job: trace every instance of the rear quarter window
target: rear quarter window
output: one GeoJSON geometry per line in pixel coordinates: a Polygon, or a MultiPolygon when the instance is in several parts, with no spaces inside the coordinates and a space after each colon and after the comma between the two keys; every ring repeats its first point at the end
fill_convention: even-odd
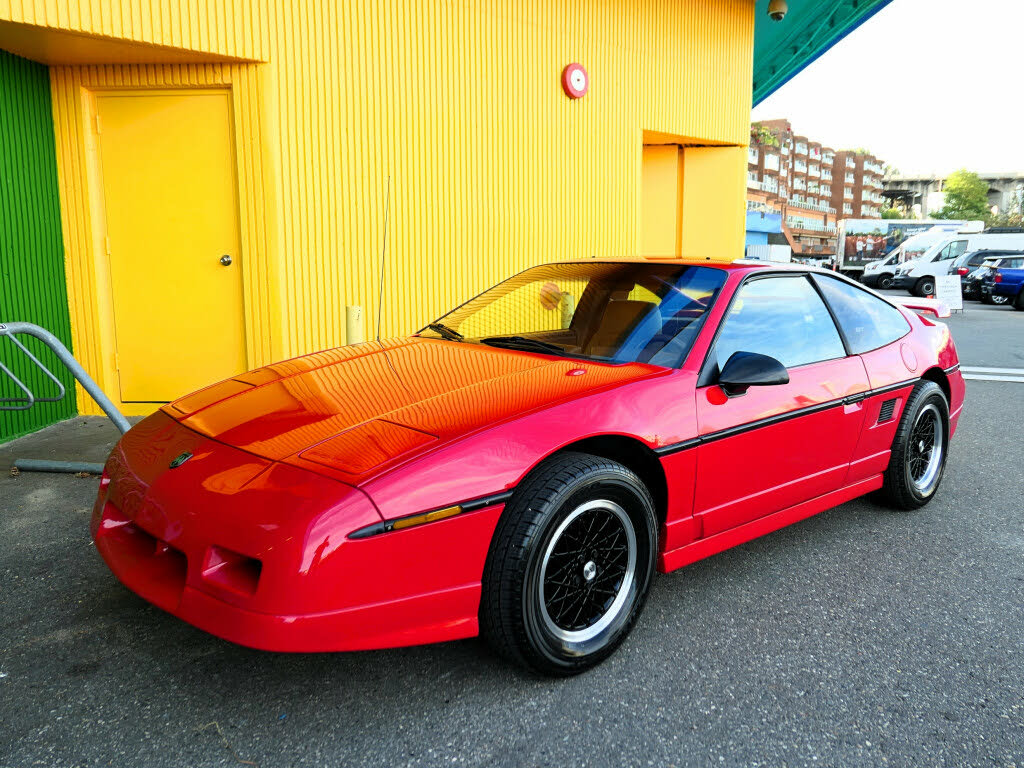
{"type": "Polygon", "coordinates": [[[849,283],[832,277],[815,274],[815,278],[838,321],[853,354],[861,354],[889,344],[909,333],[910,327],[902,312],[876,296],[849,283]]]}

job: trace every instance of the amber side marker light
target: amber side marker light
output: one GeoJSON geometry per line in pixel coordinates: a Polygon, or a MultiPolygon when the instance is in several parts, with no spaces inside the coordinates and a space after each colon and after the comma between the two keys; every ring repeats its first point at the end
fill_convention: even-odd
{"type": "Polygon", "coordinates": [[[364,538],[382,533],[409,528],[455,516],[464,511],[462,506],[457,505],[425,513],[417,514],[393,520],[376,523],[358,530],[350,534],[349,538],[357,539],[364,538]]]}
{"type": "Polygon", "coordinates": [[[511,490],[501,493],[465,501],[459,504],[413,515],[375,523],[352,532],[347,537],[351,539],[360,539],[392,531],[409,528],[453,517],[463,513],[475,512],[499,504],[505,504],[511,496],[511,490]]]}

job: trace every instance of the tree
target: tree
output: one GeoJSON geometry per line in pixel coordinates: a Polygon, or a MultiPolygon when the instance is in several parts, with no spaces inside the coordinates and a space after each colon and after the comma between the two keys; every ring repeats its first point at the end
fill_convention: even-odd
{"type": "Polygon", "coordinates": [[[751,128],[752,139],[758,144],[764,145],[777,148],[780,147],[780,142],[778,137],[767,127],[760,123],[752,123],[751,128]]]}
{"type": "Polygon", "coordinates": [[[894,207],[882,209],[880,213],[882,219],[899,219],[904,218],[903,213],[898,209],[894,207]]]}
{"type": "Polygon", "coordinates": [[[944,219],[974,220],[979,219],[987,221],[991,216],[991,210],[987,198],[988,184],[975,173],[962,169],[949,174],[944,184],[945,202],[943,208],[931,215],[935,218],[944,219]]]}
{"type": "Polygon", "coordinates": [[[1018,187],[1014,192],[1005,210],[1000,212],[989,220],[988,225],[992,227],[1019,227],[1024,226],[1024,188],[1018,187]]]}

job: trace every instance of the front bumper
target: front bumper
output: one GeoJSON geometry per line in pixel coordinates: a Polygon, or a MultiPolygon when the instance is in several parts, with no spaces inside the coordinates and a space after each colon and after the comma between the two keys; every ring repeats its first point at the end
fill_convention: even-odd
{"type": "Polygon", "coordinates": [[[203,437],[158,413],[128,432],[109,458],[94,509],[91,527],[96,548],[116,577],[140,597],[198,628],[235,643],[268,651],[341,651],[391,647],[462,638],[476,635],[483,565],[502,505],[413,528],[357,540],[347,539],[348,532],[381,519],[362,491],[297,467],[265,461],[203,437]],[[170,459],[186,451],[194,456],[175,470],[168,469],[170,459]]]}
{"type": "Polygon", "coordinates": [[[907,275],[901,275],[893,277],[893,284],[894,288],[899,288],[907,290],[911,290],[917,281],[917,278],[907,275]]]}

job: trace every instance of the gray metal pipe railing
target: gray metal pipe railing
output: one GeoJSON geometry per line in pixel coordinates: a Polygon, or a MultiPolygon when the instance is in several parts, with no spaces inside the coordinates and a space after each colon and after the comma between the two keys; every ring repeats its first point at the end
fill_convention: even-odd
{"type": "Polygon", "coordinates": [[[43,398],[33,397],[27,386],[3,365],[3,371],[14,381],[15,385],[27,393],[29,401],[28,406],[8,407],[0,406],[1,410],[20,410],[30,406],[35,402],[56,402],[65,396],[64,387],[54,374],[50,371],[15,338],[14,334],[25,334],[37,338],[49,347],[111,420],[123,435],[132,427],[128,421],[88,374],[67,348],[54,334],[39,326],[28,323],[16,322],[12,323],[0,323],[0,337],[6,336],[46,375],[57,384],[61,393],[57,398],[43,398]]]}
{"type": "MultiPolygon", "coordinates": [[[[0,398],[0,410],[25,410],[37,403],[61,401],[66,395],[66,390],[62,382],[29,350],[16,337],[17,333],[33,336],[50,348],[60,361],[97,403],[122,434],[131,429],[131,424],[88,374],[63,343],[53,333],[29,322],[0,323],[0,339],[7,338],[58,388],[58,395],[49,397],[39,397],[1,361],[0,372],[7,376],[24,395],[20,397],[0,398]]],[[[103,466],[94,463],[20,459],[15,461],[15,468],[26,471],[61,472],[100,474],[103,466]]]]}

